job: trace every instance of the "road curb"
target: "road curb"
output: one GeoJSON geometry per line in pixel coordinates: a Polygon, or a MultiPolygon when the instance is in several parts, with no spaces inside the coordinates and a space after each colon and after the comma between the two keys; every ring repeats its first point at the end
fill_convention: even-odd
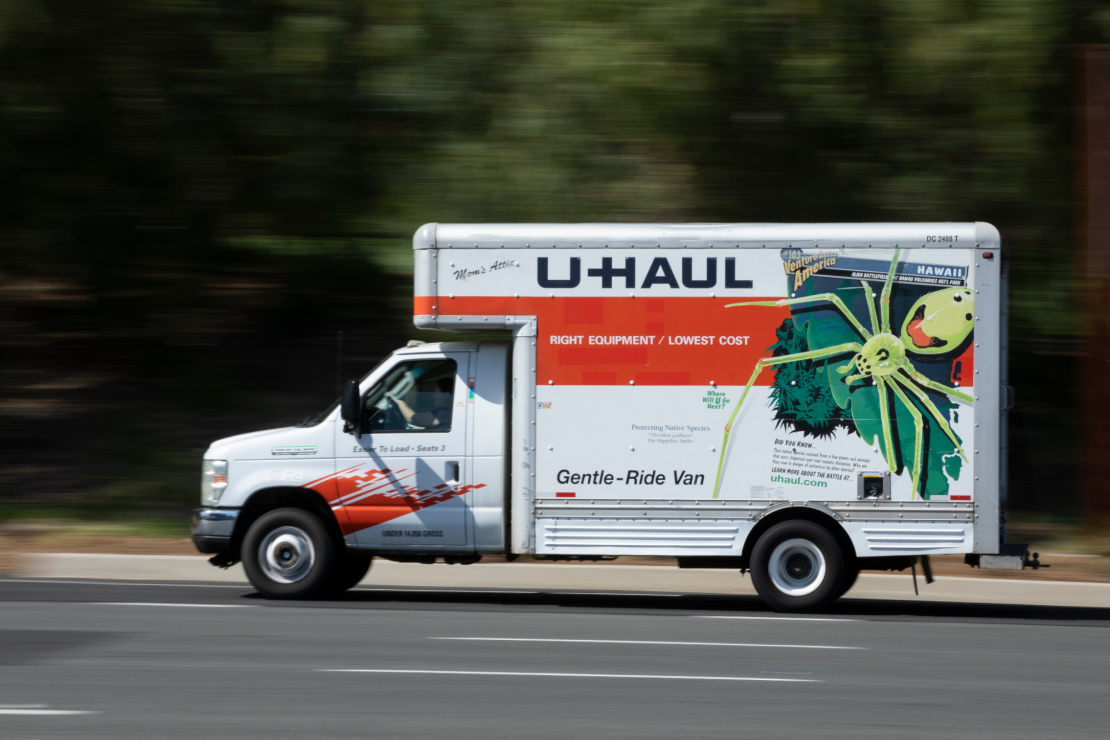
{"type": "MultiPolygon", "coordinates": [[[[378,560],[360,586],[388,588],[475,588],[496,589],[609,591],[643,593],[711,593],[733,595],[755,595],[750,579],[732,570],[694,569],[648,566],[499,563],[468,566],[439,564],[425,565],[378,560]]],[[[1096,583],[948,577],[941,577],[929,586],[919,579],[920,596],[915,596],[910,575],[863,574],[845,598],[894,600],[1110,608],[1110,584],[1096,583]]],[[[240,564],[227,569],[213,567],[201,556],[134,555],[44,553],[24,555],[18,576],[42,578],[248,583],[240,564]]]]}

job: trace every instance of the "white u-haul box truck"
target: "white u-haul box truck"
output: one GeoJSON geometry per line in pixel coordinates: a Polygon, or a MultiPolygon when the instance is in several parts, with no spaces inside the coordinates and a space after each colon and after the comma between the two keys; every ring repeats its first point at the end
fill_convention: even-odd
{"type": "Polygon", "coordinates": [[[998,231],[985,222],[914,224],[568,225],[428,224],[416,232],[414,322],[419,329],[506,334],[506,341],[418,343],[395,352],[359,382],[349,381],[342,400],[307,424],[220,440],[204,454],[203,508],[194,515],[194,542],[219,565],[241,560],[255,588],[269,597],[306,597],[347,588],[363,578],[373,556],[403,561],[471,563],[490,553],[566,560],[628,555],[677,557],[681,566],[748,569],[759,594],[777,610],[815,610],[846,592],[861,569],[904,569],[937,554],[965,554],[972,565],[1021,568],[1025,548],[1005,545],[1006,315],[1006,280],[998,231]]]}

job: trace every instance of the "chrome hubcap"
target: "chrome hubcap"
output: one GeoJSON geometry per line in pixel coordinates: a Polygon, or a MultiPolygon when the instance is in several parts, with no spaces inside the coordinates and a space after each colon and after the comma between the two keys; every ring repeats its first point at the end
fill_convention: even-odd
{"type": "Polygon", "coordinates": [[[816,590],[824,581],[826,572],[826,562],[819,548],[813,543],[804,539],[790,539],[779,544],[772,552],[769,563],[769,575],[776,588],[785,594],[792,596],[803,596],[816,590]]]}
{"type": "Polygon", "coordinates": [[[290,526],[283,526],[273,530],[266,535],[259,547],[259,560],[262,570],[268,578],[281,583],[294,583],[304,578],[311,570],[315,561],[315,554],[311,539],[303,530],[290,526]]]}

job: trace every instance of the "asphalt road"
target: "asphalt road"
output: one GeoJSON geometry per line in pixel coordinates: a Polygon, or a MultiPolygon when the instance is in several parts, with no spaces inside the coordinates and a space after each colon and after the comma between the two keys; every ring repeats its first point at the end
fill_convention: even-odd
{"type": "Polygon", "coordinates": [[[331,602],[266,602],[241,585],[0,580],[0,738],[449,738],[456,740],[499,738],[862,738],[1106,738],[1110,729],[1110,609],[952,605],[848,600],[827,613],[804,618],[772,614],[755,598],[476,590],[359,589],[331,602]]]}

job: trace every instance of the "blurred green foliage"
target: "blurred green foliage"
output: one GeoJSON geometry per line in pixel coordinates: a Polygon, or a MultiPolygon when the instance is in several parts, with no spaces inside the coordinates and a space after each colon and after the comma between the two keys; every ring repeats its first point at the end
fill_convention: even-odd
{"type": "MultiPolygon", "coordinates": [[[[190,461],[215,433],[241,431],[309,412],[334,391],[334,332],[345,331],[348,351],[366,362],[411,334],[408,237],[426,221],[715,221],[980,220],[995,223],[1010,240],[1014,344],[1019,395],[1027,401],[1026,438],[1047,456],[1067,456],[1070,398],[1043,383],[1044,347],[1083,332],[1075,313],[1074,78],[1076,44],[1110,41],[1110,11],[1088,0],[697,0],[359,1],[302,0],[5,0],[0,6],[0,348],[0,497],[69,491],[124,477],[149,480],[161,464],[134,464],[105,449],[161,446],[190,461]],[[69,440],[58,453],[59,423],[69,440]]],[[[1047,360],[1058,374],[1070,371],[1066,351],[1047,360]]],[[[173,464],[167,476],[190,480],[195,471],[173,464]]]]}

